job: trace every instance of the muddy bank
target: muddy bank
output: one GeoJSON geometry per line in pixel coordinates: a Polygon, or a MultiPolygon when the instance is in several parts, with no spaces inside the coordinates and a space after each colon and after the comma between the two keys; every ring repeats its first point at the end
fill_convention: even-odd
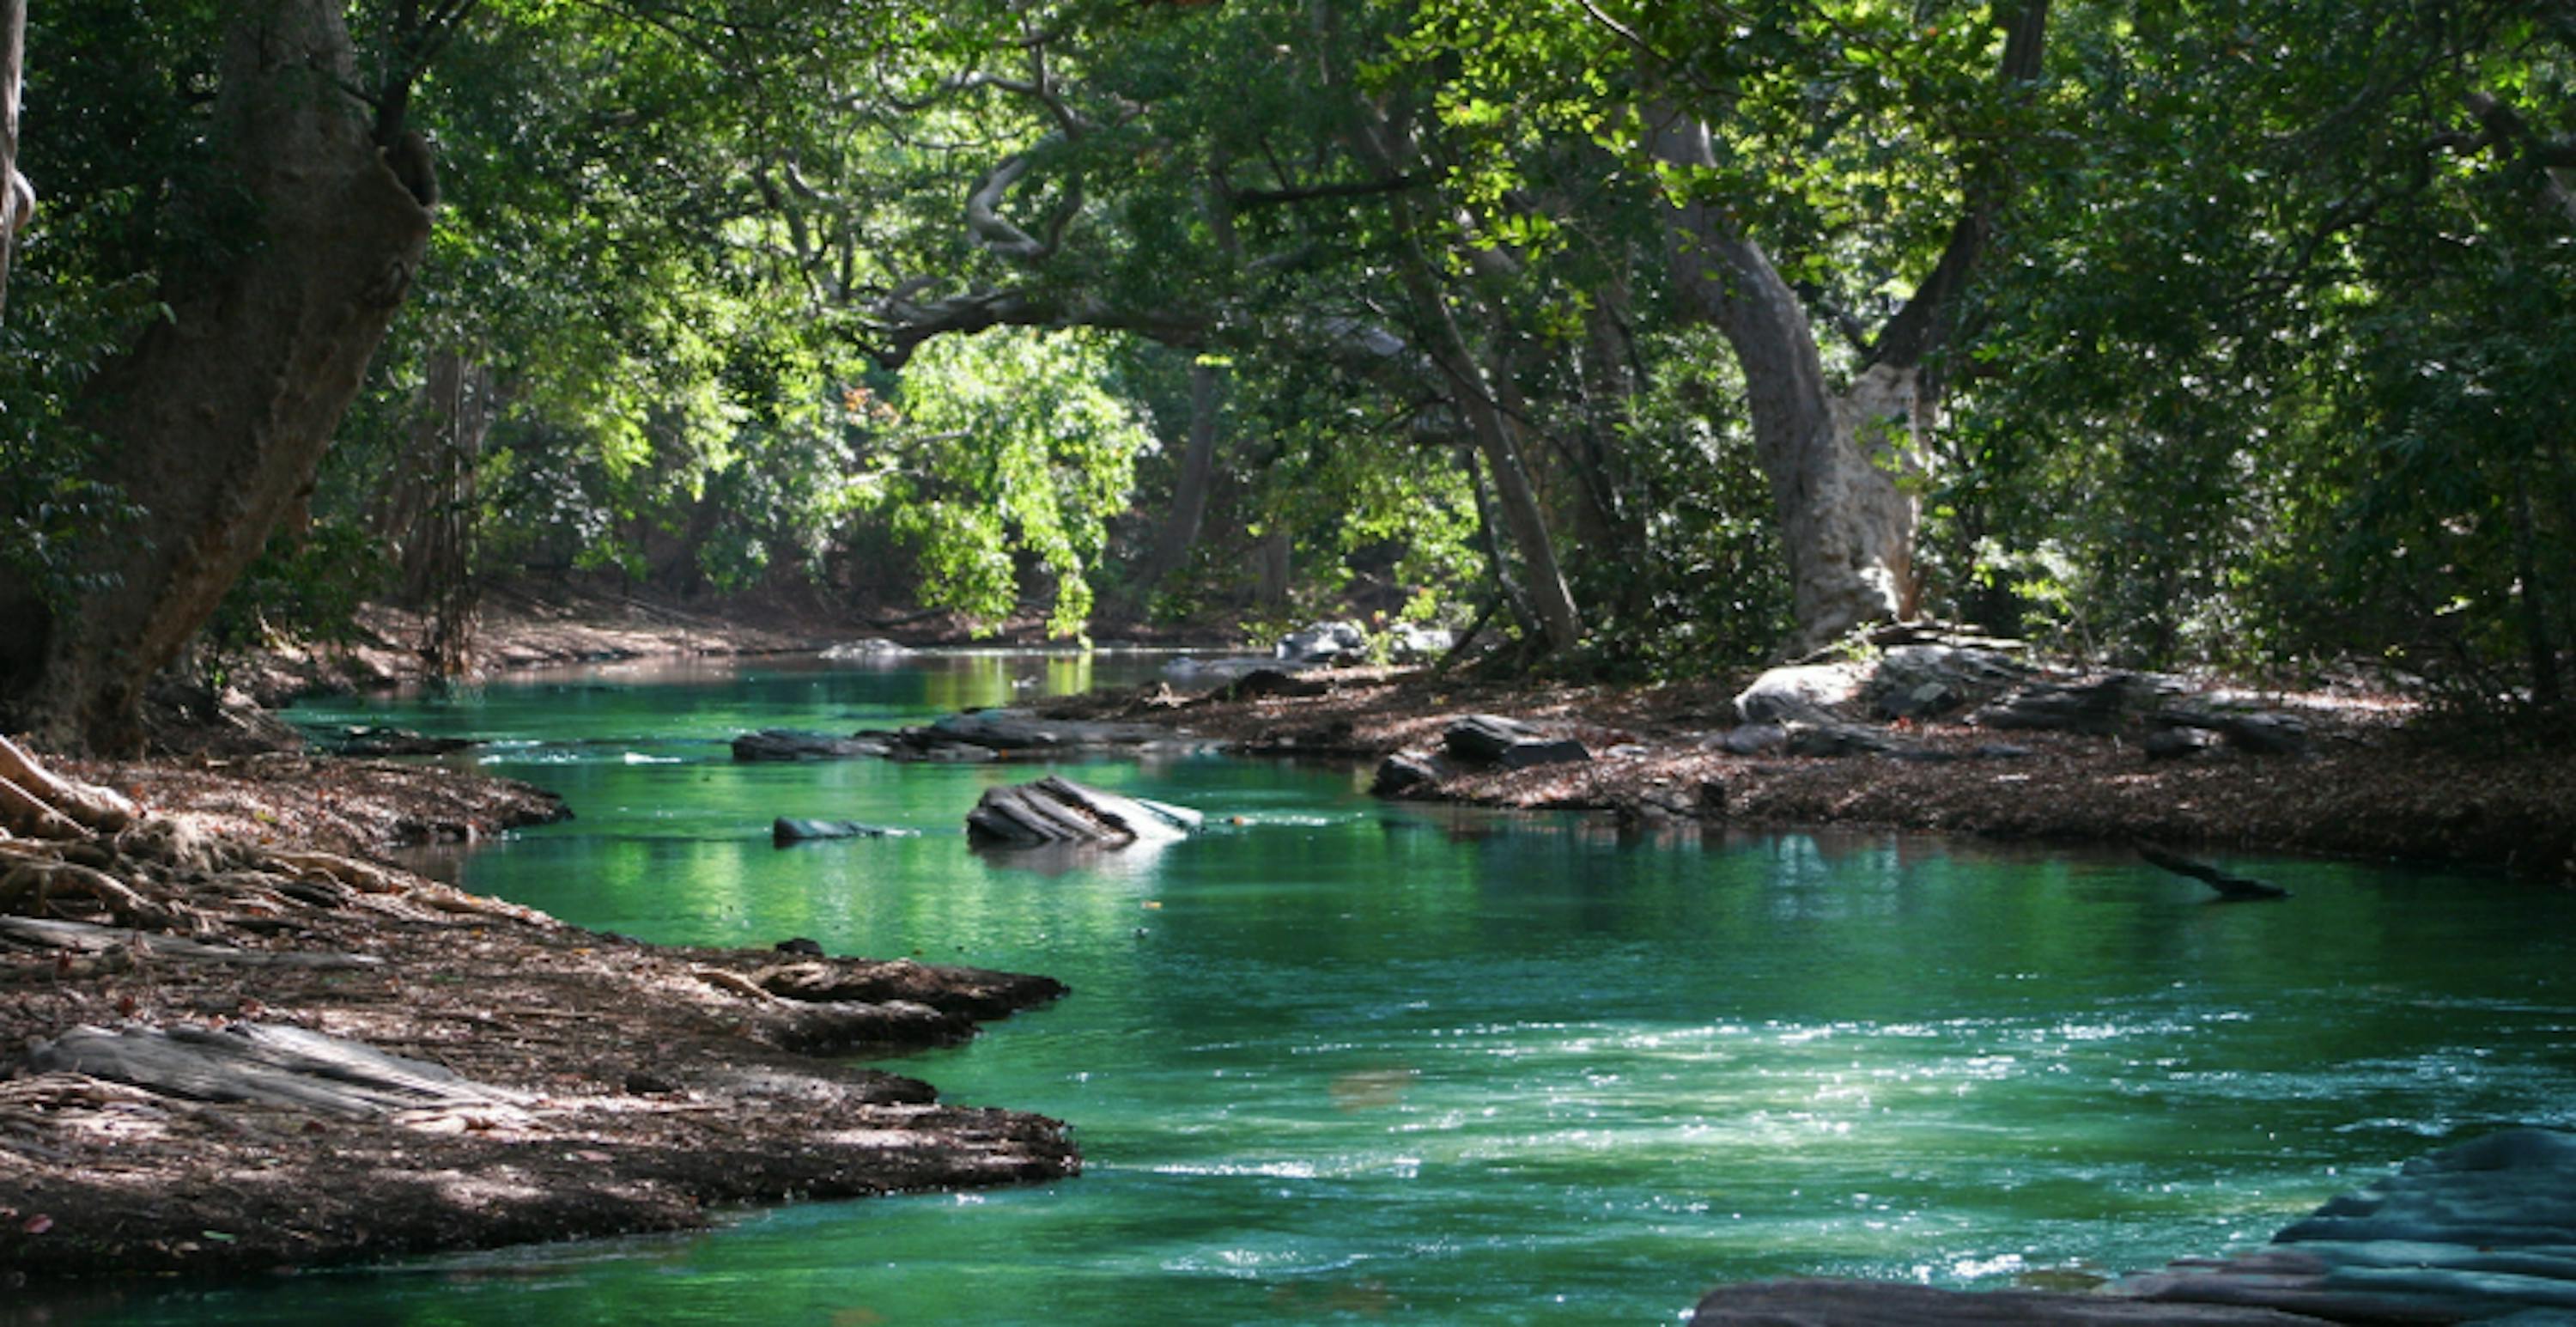
{"type": "MultiPolygon", "coordinates": [[[[0,1270],[15,1278],[269,1269],[538,1240],[700,1226],[728,1205],[1051,1180],[1079,1170],[1061,1123],[1021,1112],[941,1105],[929,1085],[848,1059],[952,1041],[1064,993],[1047,977],[786,953],[655,948],[293,840],[323,790],[399,803],[419,788],[357,789],[329,762],[263,779],[127,766],[81,768],[129,779],[146,803],[72,785],[0,817],[0,1270]],[[455,1078],[465,1089],[346,1105],[349,1071],[204,1070],[155,1071],[120,1062],[119,1047],[235,1050],[258,1041],[318,1045],[401,1057],[403,1081],[455,1078]]],[[[349,834],[378,837],[384,820],[349,815],[349,834]]]]}
{"type": "Polygon", "coordinates": [[[1468,714],[1493,714],[1526,721],[1543,735],[1580,740],[1592,759],[1514,769],[1455,769],[1403,796],[1509,808],[1597,810],[1638,822],[1764,828],[1840,825],[2072,843],[2148,840],[2225,849],[2308,853],[2502,868],[2529,878],[2576,884],[2576,765],[2561,754],[2445,739],[2408,725],[2409,712],[2384,700],[2328,696],[2277,696],[2274,706],[2304,723],[2304,752],[2266,756],[2219,748],[2183,761],[2150,759],[2135,729],[2099,734],[1997,730],[1956,720],[1891,725],[1902,751],[1821,756],[1729,752],[1723,738],[1738,723],[1732,699],[1743,681],[1637,688],[1509,686],[1382,669],[1301,674],[1296,694],[1253,688],[1185,695],[1165,686],[1049,707],[1062,717],[1162,722],[1245,754],[1375,762],[1398,750],[1436,751],[1448,724],[1468,714]]]}

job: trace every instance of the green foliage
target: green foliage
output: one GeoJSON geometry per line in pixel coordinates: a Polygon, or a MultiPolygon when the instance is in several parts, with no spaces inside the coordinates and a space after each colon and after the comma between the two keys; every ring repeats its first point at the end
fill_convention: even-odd
{"type": "Polygon", "coordinates": [[[1621,432],[1621,454],[1629,469],[1628,509],[1633,513],[1638,555],[1615,565],[1592,564],[1591,599],[1610,610],[1601,633],[1658,676],[1688,676],[1752,664],[1766,658],[1791,631],[1790,592],[1766,486],[1755,462],[1749,427],[1735,407],[1742,385],[1712,332],[1697,330],[1658,338],[1646,350],[1659,372],[1621,432]]]}
{"type": "Polygon", "coordinates": [[[225,661],[258,649],[296,641],[345,641],[355,638],[355,610],[385,589],[389,572],[379,540],[356,523],[336,520],[317,522],[310,529],[274,537],[229,594],[201,634],[208,661],[220,670],[225,661]]]}
{"type": "Polygon", "coordinates": [[[955,609],[992,624],[1011,616],[1020,601],[1017,561],[1025,556],[1053,585],[1045,626],[1053,636],[1082,635],[1095,602],[1090,576],[1106,548],[1109,519],[1124,508],[1136,457],[1152,440],[1142,419],[1102,384],[1110,368],[1098,337],[1001,331],[935,342],[906,368],[894,403],[899,416],[869,441],[867,497],[916,549],[924,604],[955,609]]]}

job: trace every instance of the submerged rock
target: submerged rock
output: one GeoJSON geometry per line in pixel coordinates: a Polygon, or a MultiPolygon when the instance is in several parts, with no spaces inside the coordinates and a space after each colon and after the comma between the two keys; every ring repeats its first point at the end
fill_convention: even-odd
{"type": "Polygon", "coordinates": [[[846,738],[799,730],[765,729],[736,737],[731,744],[733,760],[743,762],[849,759],[886,756],[890,751],[884,743],[857,737],[846,738]]]}
{"type": "Polygon", "coordinates": [[[444,754],[476,745],[475,739],[452,737],[433,737],[408,729],[389,727],[352,726],[341,730],[338,736],[326,743],[336,754],[353,757],[409,756],[444,754]]]}
{"type": "Polygon", "coordinates": [[[1112,847],[1178,840],[1201,826],[1202,814],[1188,808],[1111,793],[1056,776],[1050,776],[1026,784],[988,789],[967,817],[968,838],[978,843],[1003,846],[1086,845],[1112,847]]]}
{"type": "Polygon", "coordinates": [[[927,736],[934,741],[982,747],[997,751],[1091,749],[1139,746],[1168,739],[1171,731],[1159,725],[1100,721],[1046,719],[1020,709],[998,708],[964,712],[939,719],[928,727],[927,736]]]}
{"type": "Polygon", "coordinates": [[[874,826],[852,821],[780,817],[773,821],[772,832],[774,845],[781,846],[803,841],[828,839],[901,837],[910,836],[914,831],[898,828],[874,826]]]}

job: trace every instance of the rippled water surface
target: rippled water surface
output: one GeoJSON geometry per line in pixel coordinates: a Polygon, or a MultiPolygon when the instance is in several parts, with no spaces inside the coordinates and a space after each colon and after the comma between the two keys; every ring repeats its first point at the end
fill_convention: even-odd
{"type": "Polygon", "coordinates": [[[849,951],[1049,972],[1074,987],[1062,1004],[994,1026],[970,1046],[896,1061],[958,1101],[1036,1109],[1074,1122],[1087,1173],[1044,1189],[802,1206],[744,1215],[712,1234],[553,1247],[130,1299],[129,1321],[935,1324],[1676,1322],[1713,1282],[1814,1272],[1985,1286],[2099,1273],[2242,1245],[2404,1157],[2513,1121],[2576,1126],[2576,898],[2482,878],[2239,856],[2229,864],[2293,887],[2289,903],[2228,906],[2120,855],[2011,853],[1936,840],[1862,836],[1634,837],[1573,817],[1508,818],[1374,804],[1349,770],[1215,759],[1082,766],[1074,776],[1207,810],[1211,831],[1156,854],[1067,863],[970,852],[959,826],[981,788],[1034,775],[1031,766],[732,765],[722,740],[753,726],[846,730],[1150,674],[1156,660],[974,656],[872,669],[786,663],[558,676],[441,700],[312,706],[311,724],[382,723],[486,737],[485,768],[559,789],[580,815],[466,856],[465,883],[587,924],[661,941],[762,945],[797,934],[849,951]],[[920,829],[918,837],[771,847],[774,815],[843,817],[920,829]]]}

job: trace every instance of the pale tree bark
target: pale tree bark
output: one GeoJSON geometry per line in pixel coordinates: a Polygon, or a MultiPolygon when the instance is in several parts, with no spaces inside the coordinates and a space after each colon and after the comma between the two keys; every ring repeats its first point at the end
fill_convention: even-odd
{"type": "Polygon", "coordinates": [[[7,281],[16,238],[32,218],[34,199],[33,188],[17,168],[24,48],[25,0],[0,0],[0,314],[4,314],[7,281]]]}
{"type": "MultiPolygon", "coordinates": [[[[1673,283],[1684,313],[1706,319],[1724,334],[1745,376],[1758,460],[1770,485],[1789,563],[1799,646],[1812,649],[1859,625],[1912,616],[1922,592],[1912,558],[1921,509],[1911,481],[1924,472],[1924,441],[1937,420],[1938,384],[1927,379],[1927,364],[1946,341],[1957,303],[1998,212],[2005,180],[1992,163],[1971,169],[1962,214],[1933,270],[1870,345],[1862,369],[1850,383],[1836,387],[1826,376],[1809,311],[1763,250],[1722,209],[1695,195],[1667,206],[1667,245],[1673,283]]],[[[2037,78],[2049,0],[2004,1],[1996,7],[2007,34],[2000,77],[2009,85],[2037,78]]],[[[1666,109],[1654,113],[1649,152],[1664,164],[1704,169],[1717,165],[1707,125],[1666,109]]]]}
{"type": "Polygon", "coordinates": [[[0,590],[0,679],[28,731],[56,747],[128,752],[140,746],[139,697],[151,674],[172,660],[311,485],[316,467],[421,259],[431,222],[425,184],[406,186],[379,151],[361,107],[343,90],[358,85],[354,54],[337,0],[245,0],[230,20],[209,134],[258,212],[257,233],[240,253],[213,270],[166,273],[163,298],[172,313],[94,380],[75,417],[106,442],[100,470],[142,514],[127,537],[101,539],[87,569],[104,588],[68,611],[0,590]]]}

